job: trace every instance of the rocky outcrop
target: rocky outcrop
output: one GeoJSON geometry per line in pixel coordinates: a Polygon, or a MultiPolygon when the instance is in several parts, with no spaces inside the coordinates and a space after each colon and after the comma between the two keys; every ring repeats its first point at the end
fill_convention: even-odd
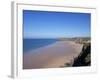
{"type": "Polygon", "coordinates": [[[84,43],[82,50],[80,54],[77,58],[75,58],[72,65],[74,67],[75,67],[79,66],[77,67],[82,66],[90,66],[91,64],[91,44],[89,43],[85,44],[84,43]]]}

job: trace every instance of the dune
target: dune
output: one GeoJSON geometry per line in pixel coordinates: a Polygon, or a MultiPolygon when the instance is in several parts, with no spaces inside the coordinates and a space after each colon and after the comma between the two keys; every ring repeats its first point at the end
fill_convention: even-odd
{"type": "Polygon", "coordinates": [[[32,50],[28,52],[23,55],[23,69],[29,69],[44,68],[58,68],[62,66],[65,66],[63,65],[67,62],[73,61],[72,60],[79,55],[82,49],[82,46],[84,45],[76,43],[73,41],[58,41],[54,43],[44,47],[39,48],[35,50],[32,50]]]}

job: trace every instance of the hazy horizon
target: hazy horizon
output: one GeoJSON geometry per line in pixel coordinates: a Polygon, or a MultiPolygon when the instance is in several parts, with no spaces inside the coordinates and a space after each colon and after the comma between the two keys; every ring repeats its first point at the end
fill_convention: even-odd
{"type": "Polygon", "coordinates": [[[92,38],[89,36],[81,36],[77,37],[58,37],[54,38],[46,37],[24,37],[24,39],[57,39],[66,38],[64,39],[73,38],[92,38]]]}

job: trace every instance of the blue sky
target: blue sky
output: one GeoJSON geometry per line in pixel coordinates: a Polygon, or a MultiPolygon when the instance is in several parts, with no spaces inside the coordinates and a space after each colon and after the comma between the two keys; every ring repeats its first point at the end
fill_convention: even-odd
{"type": "Polygon", "coordinates": [[[90,28],[91,24],[91,14],[87,13],[79,13],[63,12],[59,12],[43,11],[37,11],[27,10],[23,10],[23,30],[24,38],[54,38],[67,37],[65,38],[72,37],[88,37],[92,34],[90,34],[91,30],[90,32],[91,28],[90,30],[91,26],[90,28]]]}

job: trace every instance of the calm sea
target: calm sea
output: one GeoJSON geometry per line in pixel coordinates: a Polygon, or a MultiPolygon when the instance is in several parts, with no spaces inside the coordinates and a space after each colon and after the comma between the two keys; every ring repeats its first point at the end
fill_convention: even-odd
{"type": "Polygon", "coordinates": [[[56,39],[23,39],[23,51],[24,53],[28,51],[37,49],[38,48],[43,47],[56,42],[57,41],[59,40],[56,39]]]}

